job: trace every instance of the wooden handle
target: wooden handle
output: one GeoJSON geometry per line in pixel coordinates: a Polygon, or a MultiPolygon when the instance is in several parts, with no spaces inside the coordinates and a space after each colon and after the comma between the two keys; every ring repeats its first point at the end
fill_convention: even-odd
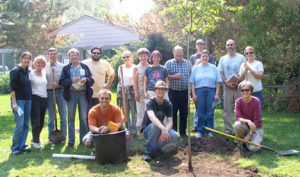
{"type": "Polygon", "coordinates": [[[253,145],[260,147],[262,147],[262,145],[254,143],[250,141],[247,141],[238,137],[224,133],[220,131],[206,127],[203,127],[207,130],[218,134],[223,135],[227,137],[235,139],[239,141],[253,145]]]}
{"type": "MultiPolygon", "coordinates": [[[[55,88],[52,87],[53,101],[54,116],[55,126],[55,130],[58,130],[57,126],[57,122],[56,109],[56,99],[55,88]]],[[[55,71],[53,66],[52,68],[52,83],[56,82],[55,81],[55,71]]]]}
{"type": "MultiPolygon", "coordinates": [[[[127,107],[125,95],[124,81],[123,72],[123,68],[121,64],[120,68],[121,80],[122,96],[122,105],[124,117],[125,124],[126,123],[128,122],[127,113],[127,107]]],[[[128,126],[127,124],[127,128],[129,128],[128,126]]]]}

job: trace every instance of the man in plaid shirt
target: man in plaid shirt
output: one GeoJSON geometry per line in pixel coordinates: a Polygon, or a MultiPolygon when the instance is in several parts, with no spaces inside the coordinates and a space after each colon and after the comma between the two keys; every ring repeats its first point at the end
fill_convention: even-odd
{"type": "Polygon", "coordinates": [[[180,46],[175,46],[173,49],[173,53],[174,59],[171,59],[166,62],[165,67],[167,68],[169,76],[169,88],[168,95],[173,107],[173,129],[177,131],[177,114],[179,110],[179,132],[181,137],[186,137],[186,129],[188,110],[188,103],[189,95],[188,90],[189,78],[192,66],[190,62],[187,60],[183,58],[183,48],[180,46]]]}

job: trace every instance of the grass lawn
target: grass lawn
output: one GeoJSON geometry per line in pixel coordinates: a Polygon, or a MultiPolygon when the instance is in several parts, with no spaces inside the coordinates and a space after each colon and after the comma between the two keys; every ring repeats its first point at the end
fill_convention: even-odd
{"type": "MultiPolygon", "coordinates": [[[[163,176],[159,172],[152,170],[151,165],[157,163],[154,161],[149,163],[145,162],[141,159],[145,142],[143,139],[136,139],[128,146],[130,160],[126,163],[122,164],[108,165],[100,165],[93,161],[76,160],[56,158],[51,157],[53,153],[80,154],[85,155],[89,155],[90,151],[79,144],[78,138],[80,134],[76,133],[76,144],[74,148],[69,148],[64,145],[51,146],[47,144],[47,127],[46,122],[43,130],[41,139],[44,144],[42,150],[34,150],[30,153],[25,153],[18,156],[10,157],[10,149],[12,136],[14,125],[14,120],[10,108],[9,95],[2,95],[0,98],[0,176],[77,176],[163,176]]],[[[264,112],[264,122],[265,138],[263,144],[279,150],[295,149],[300,150],[300,114],[264,112]]],[[[234,162],[243,167],[256,166],[259,170],[259,175],[264,176],[300,176],[300,156],[280,157],[273,152],[267,150],[263,150],[256,153],[249,158],[242,158],[234,162]]],[[[223,130],[223,121],[221,118],[223,113],[221,109],[217,109],[216,112],[215,128],[219,130],[223,130]]],[[[26,143],[30,144],[31,136],[31,129],[26,143]]],[[[216,158],[227,158],[216,155],[216,158]]],[[[76,127],[78,127],[78,117],[76,123],[76,127]]]]}

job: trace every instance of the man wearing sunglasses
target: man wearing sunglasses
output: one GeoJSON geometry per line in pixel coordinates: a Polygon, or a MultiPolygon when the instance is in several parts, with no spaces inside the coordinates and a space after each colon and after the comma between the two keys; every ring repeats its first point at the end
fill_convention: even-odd
{"type": "Polygon", "coordinates": [[[236,45],[234,40],[230,39],[226,41],[226,46],[227,54],[221,57],[219,61],[218,68],[219,71],[224,84],[223,88],[224,100],[224,119],[225,133],[230,134],[234,133],[233,132],[232,120],[233,106],[235,102],[235,101],[239,96],[240,95],[237,89],[237,86],[239,82],[239,72],[241,64],[245,62],[247,60],[246,59],[243,55],[236,52],[236,45]],[[232,81],[234,82],[229,82],[232,81]]]}
{"type": "Polygon", "coordinates": [[[102,59],[100,59],[101,57],[101,51],[102,51],[100,47],[95,47],[91,49],[91,58],[82,61],[82,63],[86,64],[89,68],[92,74],[92,78],[93,78],[95,82],[93,86],[92,85],[93,93],[92,98],[88,106],[88,110],[92,109],[91,108],[99,103],[98,95],[99,91],[103,88],[105,89],[109,89],[113,82],[115,75],[114,69],[112,67],[106,60],[102,59]],[[107,82],[105,82],[106,80],[107,78],[107,82]]]}
{"type": "Polygon", "coordinates": [[[98,94],[99,104],[96,105],[91,108],[89,112],[88,117],[89,128],[90,132],[89,132],[83,137],[82,141],[86,147],[91,148],[93,147],[92,134],[103,133],[109,133],[108,124],[111,120],[114,123],[121,129],[123,124],[121,115],[121,111],[119,107],[115,105],[110,104],[112,94],[110,90],[106,89],[101,89],[98,94]]]}

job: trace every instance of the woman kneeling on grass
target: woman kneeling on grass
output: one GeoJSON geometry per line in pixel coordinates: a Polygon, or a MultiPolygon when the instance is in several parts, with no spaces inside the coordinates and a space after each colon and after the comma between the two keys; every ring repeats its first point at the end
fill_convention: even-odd
{"type": "MultiPolygon", "coordinates": [[[[235,121],[234,128],[236,132],[236,136],[240,138],[243,138],[248,141],[249,140],[257,144],[261,144],[263,137],[262,114],[260,103],[259,99],[256,97],[251,95],[253,91],[254,88],[250,81],[242,81],[238,86],[238,88],[241,92],[242,97],[238,98],[235,103],[235,121]]],[[[253,145],[246,144],[246,145],[242,143],[242,148],[246,148],[251,151],[256,151],[260,149],[261,148],[253,145]]]]}
{"type": "Polygon", "coordinates": [[[29,150],[28,146],[26,144],[25,145],[29,129],[29,119],[31,108],[31,95],[32,97],[31,83],[29,79],[29,65],[32,59],[32,54],[29,52],[25,52],[21,54],[20,60],[20,64],[13,68],[10,73],[11,105],[13,113],[15,120],[15,126],[13,136],[11,149],[13,156],[29,150]]]}

